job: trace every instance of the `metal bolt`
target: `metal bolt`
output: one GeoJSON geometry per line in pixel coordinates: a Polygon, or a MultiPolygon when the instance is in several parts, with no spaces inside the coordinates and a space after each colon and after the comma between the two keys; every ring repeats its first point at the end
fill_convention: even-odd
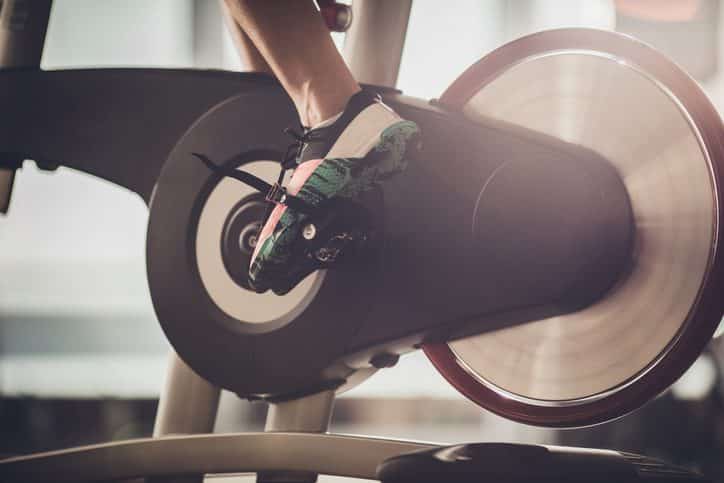
{"type": "Polygon", "coordinates": [[[310,223],[305,226],[304,227],[302,233],[304,239],[308,240],[312,240],[316,237],[317,231],[316,227],[314,224],[310,223]]]}
{"type": "Polygon", "coordinates": [[[255,248],[259,240],[259,234],[261,227],[259,223],[254,223],[244,227],[239,235],[239,248],[242,252],[247,253],[251,253],[255,248]]]}

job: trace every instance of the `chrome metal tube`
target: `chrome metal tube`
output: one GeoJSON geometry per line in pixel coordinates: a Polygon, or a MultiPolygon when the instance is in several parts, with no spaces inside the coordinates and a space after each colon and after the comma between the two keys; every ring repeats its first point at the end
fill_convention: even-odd
{"type": "MultiPolygon", "coordinates": [[[[311,433],[322,433],[327,431],[332,414],[335,395],[335,390],[329,390],[297,399],[270,404],[265,427],[266,432],[285,431],[311,433]]],[[[257,483],[271,483],[276,482],[293,483],[314,483],[317,479],[317,472],[275,471],[273,472],[258,472],[257,483]]]]}
{"type": "Polygon", "coordinates": [[[410,14],[412,0],[385,1],[381,0],[354,0],[352,4],[353,14],[352,23],[345,40],[344,56],[350,69],[358,82],[390,87],[395,87],[397,80],[410,14]]]}
{"type": "MultiPolygon", "coordinates": [[[[52,0],[0,0],[0,70],[7,68],[39,68],[45,39],[52,0]]],[[[6,213],[9,207],[13,184],[15,169],[0,168],[0,213],[6,213]]]]}
{"type": "MultiPolygon", "coordinates": [[[[220,393],[220,389],[196,374],[176,353],[172,352],[167,373],[167,379],[161,394],[154,427],[153,436],[158,437],[176,434],[199,434],[212,432],[217,412],[220,393]]],[[[173,482],[194,483],[203,481],[203,473],[181,479],[174,478],[173,482]]],[[[163,480],[152,480],[156,483],[172,481],[164,478],[163,480]]]]}

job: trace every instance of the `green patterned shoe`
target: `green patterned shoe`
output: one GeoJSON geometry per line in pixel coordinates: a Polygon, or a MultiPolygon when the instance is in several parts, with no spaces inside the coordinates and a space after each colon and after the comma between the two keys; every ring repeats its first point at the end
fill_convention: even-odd
{"type": "Polygon", "coordinates": [[[302,229],[309,217],[308,210],[294,209],[302,202],[311,207],[318,207],[328,200],[338,197],[354,200],[362,193],[373,188],[375,184],[403,171],[406,167],[405,152],[411,140],[417,138],[419,133],[416,124],[402,119],[375,96],[362,91],[351,98],[343,114],[329,126],[305,132],[299,151],[298,165],[284,193],[296,202],[295,206],[283,202],[276,205],[262,229],[249,269],[250,284],[260,293],[269,289],[280,295],[286,293],[317,267],[305,260],[295,260],[300,257],[294,247],[300,242],[302,229]]]}

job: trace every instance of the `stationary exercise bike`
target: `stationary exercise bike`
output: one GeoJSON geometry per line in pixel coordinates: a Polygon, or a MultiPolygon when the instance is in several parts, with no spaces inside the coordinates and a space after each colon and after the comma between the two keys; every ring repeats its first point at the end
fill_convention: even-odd
{"type": "Polygon", "coordinates": [[[63,165],[109,180],[140,195],[150,207],[147,242],[148,280],[157,317],[176,353],[158,409],[154,437],[16,457],[0,461],[0,481],[106,481],[141,477],[199,482],[204,473],[254,472],[260,482],[306,482],[324,474],[397,482],[426,481],[704,481],[702,477],[646,457],[612,451],[489,443],[451,446],[326,433],[335,395],[396,362],[401,354],[422,348],[443,376],[464,395],[490,411],[522,423],[555,427],[585,426],[605,422],[637,408],[667,388],[692,364],[717,328],[724,308],[724,265],[722,249],[724,130],[717,112],[694,81],[661,54],[634,39],[614,33],[582,29],[553,30],[525,37],[493,51],[463,73],[436,101],[409,98],[394,88],[411,2],[355,1],[348,41],[348,61],[355,75],[405,118],[417,122],[423,133],[420,149],[411,152],[407,171],[366,194],[358,203],[369,219],[364,232],[371,242],[342,265],[313,273],[285,297],[250,291],[244,274],[266,204],[264,196],[197,161],[191,153],[203,153],[228,170],[240,168],[272,182],[288,142],[280,129],[297,121],[292,105],[278,84],[265,75],[193,70],[114,69],[43,72],[37,68],[51,1],[5,1],[1,20],[24,8],[23,29],[0,31],[0,143],[0,208],[7,210],[15,171],[29,158],[44,170],[63,165]],[[265,432],[210,435],[221,388],[270,404],[265,432]]]}

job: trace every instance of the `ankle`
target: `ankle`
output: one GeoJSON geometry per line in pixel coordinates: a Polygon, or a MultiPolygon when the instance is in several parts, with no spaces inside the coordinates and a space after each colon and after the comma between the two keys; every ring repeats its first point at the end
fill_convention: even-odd
{"type": "Polygon", "coordinates": [[[302,124],[308,127],[316,127],[332,119],[342,113],[347,105],[349,99],[362,89],[358,87],[353,90],[338,90],[334,92],[322,91],[320,93],[310,92],[297,104],[297,108],[302,124]]]}

